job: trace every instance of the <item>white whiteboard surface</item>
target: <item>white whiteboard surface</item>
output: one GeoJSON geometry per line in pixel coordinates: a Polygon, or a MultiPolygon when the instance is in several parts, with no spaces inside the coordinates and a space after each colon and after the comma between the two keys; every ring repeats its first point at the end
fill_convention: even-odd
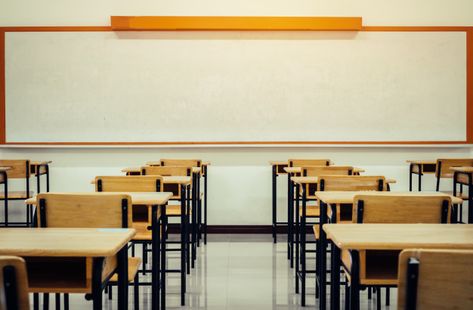
{"type": "Polygon", "coordinates": [[[466,141],[466,36],[464,32],[243,32],[138,32],[14,32],[6,34],[6,142],[147,142],[318,141],[466,141]]]}

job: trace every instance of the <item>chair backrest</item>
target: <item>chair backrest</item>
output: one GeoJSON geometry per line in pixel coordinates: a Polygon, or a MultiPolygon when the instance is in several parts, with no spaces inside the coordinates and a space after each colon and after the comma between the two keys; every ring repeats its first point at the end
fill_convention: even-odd
{"type": "Polygon", "coordinates": [[[409,249],[401,252],[399,259],[398,278],[399,282],[398,287],[398,309],[401,310],[407,309],[411,310],[416,309],[422,310],[439,309],[473,309],[473,250],[423,250],[409,249]]]}
{"type": "Polygon", "coordinates": [[[437,159],[436,169],[436,173],[435,174],[437,178],[452,178],[453,176],[453,172],[449,169],[453,167],[466,166],[473,166],[473,158],[465,158],[461,159],[457,158],[458,159],[437,159]]]}
{"type": "Polygon", "coordinates": [[[72,228],[123,228],[132,227],[132,205],[130,196],[123,194],[91,193],[84,194],[78,193],[43,193],[37,195],[37,208],[38,212],[37,221],[39,227],[72,228]]]}
{"type": "Polygon", "coordinates": [[[201,165],[202,161],[198,159],[161,159],[160,162],[161,162],[161,166],[173,166],[192,167],[201,167],[201,165]]]}
{"type": "Polygon", "coordinates": [[[319,166],[329,166],[330,164],[330,159],[288,159],[289,167],[300,167],[319,166]]]}
{"type": "Polygon", "coordinates": [[[95,187],[97,192],[159,192],[163,189],[162,176],[97,176],[95,179],[95,187]]]}
{"type": "Polygon", "coordinates": [[[447,195],[427,195],[383,192],[385,193],[373,193],[356,195],[354,198],[353,209],[353,223],[403,223],[407,224],[424,223],[449,223],[451,214],[451,198],[447,195]]]}
{"type": "Polygon", "coordinates": [[[17,178],[25,178],[29,179],[30,175],[30,161],[28,160],[0,160],[0,166],[3,167],[10,167],[10,168],[7,172],[7,176],[12,179],[17,178]]]}
{"type": "Polygon", "coordinates": [[[175,166],[146,166],[142,167],[142,175],[175,176],[191,176],[192,171],[191,167],[175,166]]]}
{"type": "Polygon", "coordinates": [[[29,310],[28,283],[25,262],[22,258],[11,256],[0,256],[0,309],[11,310],[29,310]]]}
{"type": "Polygon", "coordinates": [[[357,175],[343,176],[335,176],[319,176],[318,183],[318,190],[321,191],[383,191],[385,188],[385,180],[384,176],[361,176],[357,175]]]}
{"type": "Polygon", "coordinates": [[[303,167],[302,170],[302,176],[306,176],[337,175],[352,175],[353,173],[353,167],[349,166],[312,166],[308,167],[303,167]]]}

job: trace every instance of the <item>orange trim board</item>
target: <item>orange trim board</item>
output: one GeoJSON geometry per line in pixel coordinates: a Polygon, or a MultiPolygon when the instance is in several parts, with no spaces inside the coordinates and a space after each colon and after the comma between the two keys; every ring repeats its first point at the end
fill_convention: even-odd
{"type": "Polygon", "coordinates": [[[309,30],[361,30],[362,26],[362,17],[286,17],[254,16],[111,16],[111,29],[120,31],[147,30],[262,30],[266,31],[283,30],[296,30],[300,31],[309,30]]]}

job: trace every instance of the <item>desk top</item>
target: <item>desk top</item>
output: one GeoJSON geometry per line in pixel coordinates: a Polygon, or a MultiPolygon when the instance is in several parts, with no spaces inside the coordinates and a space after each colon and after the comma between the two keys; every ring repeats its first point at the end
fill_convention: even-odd
{"type": "Polygon", "coordinates": [[[459,172],[472,173],[473,171],[473,167],[451,167],[450,170],[459,172]]]}
{"type": "MultiPolygon", "coordinates": [[[[288,173],[301,173],[303,168],[304,167],[285,167],[282,169],[288,173]]],[[[353,167],[353,173],[361,173],[365,172],[365,169],[356,167],[353,167]]],[[[308,167],[310,167],[309,165],[308,167]]]]}
{"type": "MultiPolygon", "coordinates": [[[[128,167],[122,169],[121,172],[128,173],[137,173],[141,174],[142,168],[140,167],[128,167]]],[[[200,173],[201,171],[201,167],[192,167],[192,172],[195,173],[200,173]]],[[[147,165],[152,166],[159,166],[157,165],[153,165],[148,162],[147,165]]]]}
{"type": "MultiPolygon", "coordinates": [[[[294,183],[299,184],[317,184],[318,182],[318,177],[314,177],[304,176],[306,177],[300,176],[293,176],[295,177],[291,177],[291,179],[294,183]]],[[[392,184],[396,183],[396,180],[392,179],[385,179],[385,183],[392,184]]]]}
{"type": "Polygon", "coordinates": [[[410,248],[449,249],[473,249],[473,225],[455,224],[326,224],[322,226],[329,238],[341,249],[350,249],[367,250],[371,249],[388,250],[398,250],[410,248]]]}
{"type": "Polygon", "coordinates": [[[401,192],[379,191],[316,191],[315,196],[322,201],[329,204],[347,204],[352,203],[356,195],[376,195],[399,196],[436,196],[442,196],[449,197],[453,200],[453,196],[444,193],[438,192],[401,192]]]}
{"type": "MultiPolygon", "coordinates": [[[[173,194],[170,192],[79,192],[70,194],[80,194],[89,195],[93,194],[97,195],[118,194],[125,194],[131,197],[132,204],[137,205],[162,205],[166,204],[173,194]]],[[[31,205],[36,205],[36,196],[25,200],[25,203],[31,205]]]]}
{"type": "Polygon", "coordinates": [[[405,162],[413,164],[428,165],[436,165],[436,161],[434,160],[408,160],[405,162]]]}
{"type": "Polygon", "coordinates": [[[62,256],[69,257],[106,257],[115,255],[120,249],[130,241],[135,234],[135,229],[129,229],[72,228],[71,228],[3,228],[0,233],[0,255],[31,256],[56,257],[62,256]]]}
{"type": "Polygon", "coordinates": [[[269,161],[269,164],[273,166],[280,165],[286,165],[286,166],[288,165],[288,161],[269,161]]]}
{"type": "Polygon", "coordinates": [[[174,184],[187,185],[191,184],[192,180],[193,179],[189,176],[163,176],[163,183],[166,184],[174,184]]]}

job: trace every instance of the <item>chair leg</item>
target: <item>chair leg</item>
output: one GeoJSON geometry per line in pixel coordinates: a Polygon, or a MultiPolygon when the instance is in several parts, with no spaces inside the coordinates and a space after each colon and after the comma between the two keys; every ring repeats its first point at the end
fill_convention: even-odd
{"type": "Polygon", "coordinates": [[[55,296],[55,308],[56,310],[60,310],[61,308],[61,295],[58,293],[56,293],[55,296]]]}
{"type": "Polygon", "coordinates": [[[372,287],[369,287],[367,288],[368,292],[368,300],[371,300],[372,298],[372,287]]]}
{"type": "Polygon", "coordinates": [[[38,293],[34,293],[33,296],[33,309],[35,310],[39,310],[39,295],[38,293]]]}
{"type": "Polygon", "coordinates": [[[43,310],[49,310],[49,295],[48,293],[44,293],[43,296],[43,310]]]}
{"type": "Polygon", "coordinates": [[[134,281],[134,308],[135,310],[139,310],[139,274],[137,271],[134,281]]]}
{"type": "Polygon", "coordinates": [[[147,258],[147,243],[143,243],[142,245],[142,249],[143,253],[142,252],[143,262],[143,270],[142,274],[145,275],[146,273],[146,267],[148,259],[147,258]]]}
{"type": "Polygon", "coordinates": [[[386,287],[386,298],[385,296],[386,300],[385,303],[388,307],[390,304],[390,288],[388,287],[386,287]]]}
{"type": "Polygon", "coordinates": [[[346,277],[345,292],[345,309],[348,310],[349,310],[350,306],[350,289],[348,284],[348,280],[346,277]]]}
{"type": "Polygon", "coordinates": [[[108,299],[111,300],[112,300],[113,296],[113,290],[112,292],[113,288],[113,287],[112,285],[108,285],[108,299]]]}
{"type": "Polygon", "coordinates": [[[377,310],[381,310],[381,287],[377,287],[376,290],[377,297],[376,298],[376,308],[377,310]]]}
{"type": "Polygon", "coordinates": [[[69,310],[69,294],[67,293],[65,294],[64,295],[64,310],[69,310]]]}

